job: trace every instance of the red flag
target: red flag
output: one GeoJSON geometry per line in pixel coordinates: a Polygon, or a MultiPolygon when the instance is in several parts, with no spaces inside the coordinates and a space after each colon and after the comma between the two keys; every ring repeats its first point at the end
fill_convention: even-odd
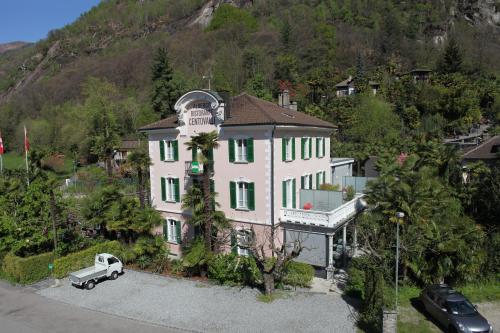
{"type": "Polygon", "coordinates": [[[1,136],[1,132],[0,134],[0,155],[3,155],[4,153],[4,148],[3,141],[1,136]]]}
{"type": "Polygon", "coordinates": [[[25,152],[28,152],[30,148],[30,143],[27,135],[27,131],[25,125],[24,128],[24,140],[25,152]]]}

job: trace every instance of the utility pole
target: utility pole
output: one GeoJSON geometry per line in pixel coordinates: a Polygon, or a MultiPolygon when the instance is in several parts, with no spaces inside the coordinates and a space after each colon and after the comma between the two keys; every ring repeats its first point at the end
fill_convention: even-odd
{"type": "Polygon", "coordinates": [[[399,264],[399,226],[402,219],[404,218],[405,214],[402,212],[396,212],[397,221],[396,236],[396,253],[395,274],[395,295],[396,293],[395,306],[397,312],[398,310],[398,290],[399,270],[398,272],[399,264]]]}
{"type": "Polygon", "coordinates": [[[203,78],[203,80],[208,80],[208,90],[211,90],[211,79],[213,78],[211,72],[211,70],[208,75],[204,75],[203,78]]]}

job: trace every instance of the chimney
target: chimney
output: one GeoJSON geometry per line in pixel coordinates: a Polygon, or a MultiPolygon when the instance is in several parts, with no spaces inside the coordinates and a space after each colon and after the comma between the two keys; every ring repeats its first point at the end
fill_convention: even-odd
{"type": "Polygon", "coordinates": [[[224,102],[224,120],[225,120],[231,117],[231,96],[230,92],[226,90],[223,90],[219,92],[219,93],[222,98],[224,102]]]}
{"type": "Polygon", "coordinates": [[[290,104],[290,101],[289,92],[286,88],[285,91],[284,89],[280,95],[279,93],[278,100],[278,105],[285,108],[289,108],[290,104]]]}

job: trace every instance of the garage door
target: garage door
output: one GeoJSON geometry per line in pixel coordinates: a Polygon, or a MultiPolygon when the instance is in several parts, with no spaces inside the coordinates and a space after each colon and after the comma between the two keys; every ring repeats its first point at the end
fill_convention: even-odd
{"type": "Polygon", "coordinates": [[[311,233],[312,232],[291,230],[285,229],[285,239],[289,249],[293,248],[293,240],[300,240],[304,248],[298,258],[294,259],[296,261],[310,264],[316,266],[323,267],[327,267],[327,242],[328,238],[325,234],[311,233]]]}

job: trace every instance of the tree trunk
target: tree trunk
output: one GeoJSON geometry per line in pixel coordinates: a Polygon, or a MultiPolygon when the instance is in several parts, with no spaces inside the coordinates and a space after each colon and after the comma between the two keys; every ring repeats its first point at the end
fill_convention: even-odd
{"type": "Polygon", "coordinates": [[[107,156],[105,160],[106,169],[108,177],[109,178],[111,179],[113,175],[112,164],[112,162],[111,157],[107,156]]]}
{"type": "Polygon", "coordinates": [[[264,281],[265,294],[267,295],[271,295],[274,291],[274,287],[275,283],[274,277],[272,273],[262,272],[264,281]]]}
{"type": "Polygon", "coordinates": [[[143,179],[142,168],[139,167],[137,170],[138,178],[138,196],[140,203],[140,208],[144,210],[145,204],[144,192],[143,185],[143,179]]]}
{"type": "Polygon", "coordinates": [[[54,252],[56,251],[57,247],[57,242],[56,223],[57,219],[56,214],[57,216],[57,210],[55,196],[54,191],[52,188],[50,191],[50,210],[52,222],[53,241],[54,245],[54,252]]]}
{"type": "Polygon", "coordinates": [[[203,183],[204,209],[204,237],[206,249],[210,251],[212,250],[212,225],[211,216],[212,206],[210,188],[210,171],[208,165],[204,166],[203,173],[203,183]]]}

